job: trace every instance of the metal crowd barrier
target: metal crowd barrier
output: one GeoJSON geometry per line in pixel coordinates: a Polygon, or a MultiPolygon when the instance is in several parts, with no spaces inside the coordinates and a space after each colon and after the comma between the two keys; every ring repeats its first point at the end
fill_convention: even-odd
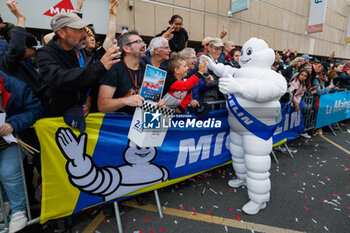
{"type": "MultiPolygon", "coordinates": [[[[18,150],[19,152],[21,172],[22,174],[22,178],[24,189],[25,194],[26,206],[27,215],[28,219],[27,226],[30,225],[37,223],[40,221],[40,217],[38,217],[34,219],[32,219],[27,190],[25,175],[23,161],[24,155],[23,157],[23,152],[19,145],[17,143],[18,150]]],[[[0,233],[5,233],[9,232],[9,222],[7,218],[5,207],[5,205],[2,194],[3,194],[3,191],[0,184],[0,206],[2,209],[1,213],[3,217],[3,223],[0,223],[0,233]]]]}
{"type": "Polygon", "coordinates": [[[317,96],[313,95],[303,96],[303,109],[302,107],[303,114],[304,126],[306,131],[312,129],[314,129],[316,121],[317,112],[315,109],[317,98],[317,96]]]}

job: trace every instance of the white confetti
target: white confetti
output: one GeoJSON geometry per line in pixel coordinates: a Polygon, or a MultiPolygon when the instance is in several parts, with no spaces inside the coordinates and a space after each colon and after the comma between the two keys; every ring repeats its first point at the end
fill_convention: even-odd
{"type": "Polygon", "coordinates": [[[241,212],[243,210],[239,209],[236,209],[236,211],[241,212]]]}
{"type": "Polygon", "coordinates": [[[305,182],[303,182],[303,186],[307,185],[305,183],[305,182]]]}
{"type": "Polygon", "coordinates": [[[213,205],[213,208],[219,208],[219,206],[215,205],[213,205]]]}
{"type": "Polygon", "coordinates": [[[223,194],[220,190],[219,193],[220,195],[224,195],[223,194]]]}
{"type": "Polygon", "coordinates": [[[314,199],[314,197],[311,197],[312,202],[314,199]]]}
{"type": "Polygon", "coordinates": [[[316,225],[317,223],[317,221],[312,218],[312,220],[316,225]]]}
{"type": "Polygon", "coordinates": [[[133,219],[133,222],[136,222],[136,219],[133,219]]]}
{"type": "Polygon", "coordinates": [[[206,188],[204,188],[202,192],[202,194],[203,196],[206,190],[206,188]]]}
{"type": "Polygon", "coordinates": [[[167,207],[163,206],[163,210],[166,210],[166,208],[167,207]]]}
{"type": "Polygon", "coordinates": [[[203,206],[200,206],[200,209],[203,209],[203,206]]]}
{"type": "Polygon", "coordinates": [[[228,230],[227,226],[224,226],[226,232],[228,232],[228,230]]]}
{"type": "Polygon", "coordinates": [[[175,219],[174,222],[176,225],[178,223],[175,219]]]}
{"type": "Polygon", "coordinates": [[[286,175],[283,171],[282,174],[282,175],[286,175]]]}
{"type": "Polygon", "coordinates": [[[255,233],[254,230],[251,230],[251,233],[255,233]]]}
{"type": "Polygon", "coordinates": [[[168,202],[166,202],[165,201],[164,206],[168,205],[168,202]]]}
{"type": "Polygon", "coordinates": [[[342,210],[338,208],[334,208],[334,210],[340,211],[342,210]]]}
{"type": "Polygon", "coordinates": [[[209,181],[207,181],[207,185],[210,185],[209,181]]]}
{"type": "MultiPolygon", "coordinates": [[[[237,191],[235,188],[234,190],[235,194],[237,191]]],[[[350,197],[350,194],[348,194],[349,195],[350,197]]]]}
{"type": "Polygon", "coordinates": [[[179,193],[180,196],[183,196],[183,193],[179,193]]]}
{"type": "Polygon", "coordinates": [[[339,203],[336,199],[332,199],[332,201],[340,205],[340,201],[339,203]]]}
{"type": "Polygon", "coordinates": [[[96,230],[95,229],[95,233],[102,233],[100,231],[96,230]]]}
{"type": "Polygon", "coordinates": [[[304,192],[300,190],[296,190],[300,193],[304,193],[304,192]]]}
{"type": "Polygon", "coordinates": [[[311,186],[314,188],[317,186],[313,185],[311,186]]]}
{"type": "Polygon", "coordinates": [[[298,218],[295,218],[295,221],[298,222],[299,222],[298,218]]]}
{"type": "Polygon", "coordinates": [[[217,192],[210,188],[209,189],[209,190],[216,194],[217,194],[217,192]]]}
{"type": "Polygon", "coordinates": [[[324,229],[328,231],[329,231],[327,227],[325,226],[324,225],[324,229]]]}
{"type": "Polygon", "coordinates": [[[347,194],[347,196],[350,196],[350,194],[347,194]]]}
{"type": "Polygon", "coordinates": [[[320,183],[324,185],[325,185],[325,183],[321,181],[317,181],[320,183]]]}

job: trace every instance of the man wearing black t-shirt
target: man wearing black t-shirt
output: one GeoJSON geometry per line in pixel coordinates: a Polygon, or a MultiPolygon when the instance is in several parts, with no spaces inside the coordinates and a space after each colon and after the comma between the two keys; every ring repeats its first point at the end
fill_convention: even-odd
{"type": "Polygon", "coordinates": [[[144,99],[138,93],[142,83],[145,69],[145,67],[140,64],[141,59],[145,57],[146,45],[136,31],[131,31],[121,35],[118,39],[118,44],[122,51],[122,61],[112,66],[110,70],[103,76],[100,82],[101,83],[98,100],[98,109],[102,112],[122,112],[128,114],[133,114],[136,107],[141,106],[144,99]]]}

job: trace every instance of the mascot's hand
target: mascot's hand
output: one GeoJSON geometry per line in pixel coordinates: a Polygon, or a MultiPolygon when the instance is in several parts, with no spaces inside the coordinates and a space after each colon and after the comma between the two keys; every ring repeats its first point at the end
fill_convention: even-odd
{"type": "Polygon", "coordinates": [[[87,138],[86,139],[86,134],[84,134],[80,137],[79,138],[79,143],[77,140],[70,129],[64,128],[60,128],[58,132],[57,133],[57,138],[56,140],[60,147],[61,151],[65,156],[68,160],[72,160],[72,162],[76,164],[80,161],[84,160],[84,149],[87,138]]]}
{"type": "Polygon", "coordinates": [[[216,64],[211,58],[205,55],[202,55],[200,59],[200,61],[206,58],[207,62],[207,66],[208,70],[210,70],[217,76],[221,78],[221,77],[226,76],[226,75],[233,76],[235,70],[236,69],[228,65],[225,65],[221,63],[216,64]]]}
{"type": "Polygon", "coordinates": [[[219,79],[219,90],[224,94],[233,94],[238,92],[238,88],[237,88],[239,85],[237,81],[233,78],[229,76],[226,76],[219,79]]]}

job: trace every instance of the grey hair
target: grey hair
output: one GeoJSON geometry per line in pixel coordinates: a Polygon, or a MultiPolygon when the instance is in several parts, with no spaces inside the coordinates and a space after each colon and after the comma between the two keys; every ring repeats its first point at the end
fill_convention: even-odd
{"type": "Polygon", "coordinates": [[[190,57],[194,55],[195,57],[196,55],[196,53],[194,49],[192,48],[185,48],[179,52],[178,55],[179,56],[185,59],[190,57]]]}
{"type": "Polygon", "coordinates": [[[168,43],[168,40],[166,38],[162,37],[157,37],[153,38],[150,42],[148,49],[150,53],[151,56],[155,55],[154,54],[154,49],[162,47],[163,43],[164,42],[168,43]]]}

